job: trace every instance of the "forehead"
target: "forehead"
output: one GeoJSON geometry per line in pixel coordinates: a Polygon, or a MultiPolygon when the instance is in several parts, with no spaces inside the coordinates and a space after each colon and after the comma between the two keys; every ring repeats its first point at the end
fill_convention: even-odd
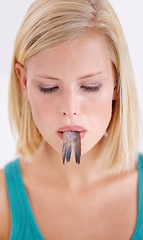
{"type": "Polygon", "coordinates": [[[27,63],[27,68],[31,68],[35,71],[37,72],[44,71],[52,71],[51,73],[55,72],[55,70],[59,72],[63,72],[70,71],[75,72],[80,71],[85,73],[86,74],[87,69],[91,71],[93,71],[93,69],[97,69],[97,71],[101,71],[100,67],[105,69],[109,65],[111,65],[111,62],[106,40],[103,36],[96,33],[88,33],[74,40],[73,40],[63,43],[51,48],[46,48],[30,58],[27,63]]]}

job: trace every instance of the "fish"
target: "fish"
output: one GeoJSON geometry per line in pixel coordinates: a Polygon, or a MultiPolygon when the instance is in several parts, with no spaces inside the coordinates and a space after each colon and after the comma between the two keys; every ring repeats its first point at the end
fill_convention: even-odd
{"type": "Polygon", "coordinates": [[[65,164],[65,161],[70,162],[71,157],[72,147],[74,148],[74,151],[76,164],[80,164],[81,154],[81,145],[80,132],[76,131],[65,131],[67,132],[63,132],[63,141],[62,152],[63,164],[65,164]]]}

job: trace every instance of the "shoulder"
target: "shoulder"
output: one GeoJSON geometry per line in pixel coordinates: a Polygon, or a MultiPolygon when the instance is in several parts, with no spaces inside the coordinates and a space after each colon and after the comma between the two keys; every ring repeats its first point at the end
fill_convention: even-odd
{"type": "Polygon", "coordinates": [[[138,164],[139,166],[143,164],[143,154],[141,153],[139,153],[138,156],[138,164]]]}
{"type": "Polygon", "coordinates": [[[10,233],[11,224],[10,215],[10,210],[8,197],[6,184],[4,170],[2,169],[0,169],[0,219],[2,219],[2,221],[0,221],[0,239],[9,239],[10,233]]]}

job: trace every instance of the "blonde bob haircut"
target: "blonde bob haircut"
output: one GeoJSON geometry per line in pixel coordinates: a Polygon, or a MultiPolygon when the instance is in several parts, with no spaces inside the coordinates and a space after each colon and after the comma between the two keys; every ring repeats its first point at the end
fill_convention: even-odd
{"type": "Polygon", "coordinates": [[[107,130],[107,135],[103,137],[102,142],[103,165],[112,172],[129,171],[134,168],[137,161],[137,156],[140,130],[139,123],[140,116],[133,71],[126,42],[119,20],[111,6],[107,0],[35,0],[28,10],[16,37],[11,73],[9,96],[9,108],[10,124],[14,133],[17,133],[17,154],[24,156],[29,160],[37,150],[43,140],[43,139],[34,122],[33,119],[29,102],[22,96],[19,79],[15,71],[15,63],[17,62],[24,66],[29,58],[47,47],[53,47],[61,43],[78,38],[90,30],[97,32],[105,37],[115,73],[115,79],[117,87],[117,94],[116,99],[113,103],[112,118],[107,130]]]}

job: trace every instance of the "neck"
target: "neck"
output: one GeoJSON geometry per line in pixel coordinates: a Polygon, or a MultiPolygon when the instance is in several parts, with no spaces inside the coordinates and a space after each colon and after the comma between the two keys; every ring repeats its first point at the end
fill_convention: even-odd
{"type": "Polygon", "coordinates": [[[98,181],[103,175],[101,168],[99,153],[99,148],[98,150],[96,149],[92,150],[86,154],[81,156],[81,162],[79,165],[75,163],[74,155],[72,152],[71,160],[63,165],[62,160],[62,156],[53,150],[49,145],[44,142],[43,143],[39,150],[34,158],[32,162],[32,165],[36,171],[46,179],[46,177],[56,183],[57,182],[76,190],[77,189],[91,185],[96,181],[98,181]]]}

